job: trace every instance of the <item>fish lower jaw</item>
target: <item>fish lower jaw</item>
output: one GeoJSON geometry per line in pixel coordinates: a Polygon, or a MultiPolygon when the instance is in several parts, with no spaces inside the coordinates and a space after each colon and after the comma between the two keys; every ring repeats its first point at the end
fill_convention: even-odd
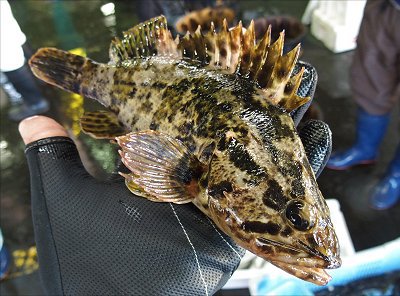
{"type": "Polygon", "coordinates": [[[324,286],[331,280],[331,276],[322,268],[312,267],[300,266],[302,265],[289,264],[284,262],[274,261],[269,261],[274,265],[292,275],[303,280],[313,283],[320,286],[324,286]]]}
{"type": "Polygon", "coordinates": [[[261,257],[268,261],[272,260],[278,262],[283,262],[281,263],[311,268],[325,268],[329,269],[336,268],[340,266],[340,259],[323,255],[317,251],[312,252],[307,249],[302,248],[302,245],[291,245],[263,238],[256,238],[256,246],[260,248],[253,251],[261,257]],[[275,254],[267,253],[263,256],[263,246],[271,246],[275,247],[275,254]]]}

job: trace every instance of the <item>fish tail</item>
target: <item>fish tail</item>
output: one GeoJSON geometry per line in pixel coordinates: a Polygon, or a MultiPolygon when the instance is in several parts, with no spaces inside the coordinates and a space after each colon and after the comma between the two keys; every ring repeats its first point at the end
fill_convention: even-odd
{"type": "Polygon", "coordinates": [[[65,51],[54,48],[41,48],[33,55],[29,61],[29,64],[34,75],[40,79],[48,83],[56,86],[68,91],[76,93],[80,93],[81,80],[83,69],[88,59],[65,51]]]}

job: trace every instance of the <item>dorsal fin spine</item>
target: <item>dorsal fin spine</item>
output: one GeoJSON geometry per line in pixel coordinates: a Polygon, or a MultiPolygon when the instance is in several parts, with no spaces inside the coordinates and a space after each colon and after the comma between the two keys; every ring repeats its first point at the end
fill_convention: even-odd
{"type": "Polygon", "coordinates": [[[230,30],[230,35],[231,39],[230,44],[231,42],[230,48],[231,46],[231,54],[230,69],[229,73],[237,73],[237,72],[239,68],[238,66],[240,63],[240,59],[242,48],[243,30],[242,26],[242,22],[240,21],[238,25],[230,30]],[[234,67],[234,65],[237,65],[237,67],[234,67]]]}
{"type": "Polygon", "coordinates": [[[193,39],[195,50],[195,56],[198,61],[203,62],[206,60],[206,52],[205,48],[204,39],[201,30],[201,26],[199,25],[192,37],[193,37],[193,39]]]}
{"type": "Polygon", "coordinates": [[[288,83],[291,74],[295,66],[295,62],[298,57],[300,49],[300,45],[298,45],[285,55],[280,55],[277,59],[274,66],[270,77],[266,86],[268,88],[272,88],[276,85],[278,81],[285,84],[288,83]]]}
{"type": "Polygon", "coordinates": [[[291,84],[291,91],[287,94],[290,96],[294,96],[296,93],[298,88],[299,88],[305,69],[303,66],[300,71],[297,74],[292,76],[289,83],[291,84]]]}
{"type": "Polygon", "coordinates": [[[259,42],[256,47],[255,54],[255,60],[253,63],[252,68],[250,72],[250,78],[254,79],[255,78],[256,78],[258,73],[262,67],[266,59],[268,54],[268,50],[267,50],[270,45],[271,37],[271,25],[269,25],[267,30],[263,37],[259,42]]]}
{"type": "Polygon", "coordinates": [[[283,30],[280,34],[279,38],[272,44],[268,47],[268,55],[266,58],[257,75],[256,80],[261,88],[265,88],[272,74],[273,69],[276,63],[278,58],[282,55],[284,35],[284,31],[283,30]]]}
{"type": "Polygon", "coordinates": [[[252,63],[253,55],[254,57],[255,40],[254,21],[251,21],[250,25],[249,26],[244,34],[242,34],[242,47],[240,61],[240,65],[237,66],[239,66],[238,73],[244,77],[248,77],[252,63]]]}
{"type": "MultiPolygon", "coordinates": [[[[200,25],[194,33],[188,33],[182,37],[177,36],[174,41],[168,28],[164,15],[140,24],[125,32],[122,40],[116,38],[111,42],[110,53],[111,62],[117,63],[124,60],[155,55],[167,56],[178,59],[185,57],[199,61],[204,66],[212,70],[239,75],[246,79],[254,80],[260,89],[265,89],[266,97],[272,104],[289,106],[296,105],[302,98],[298,99],[292,94],[294,104],[284,102],[290,99],[285,89],[290,89],[289,83],[293,83],[290,77],[300,52],[300,46],[283,57],[284,30],[280,33],[279,38],[271,45],[271,30],[270,26],[262,39],[256,45],[254,24],[253,20],[244,33],[241,22],[229,30],[227,20],[223,21],[221,31],[217,33],[212,22],[210,31],[203,35],[200,25]]],[[[299,77],[297,78],[293,92],[297,93],[299,77]]]]}
{"type": "Polygon", "coordinates": [[[215,35],[216,41],[216,49],[218,49],[218,63],[220,67],[224,70],[229,69],[230,65],[230,35],[227,26],[226,19],[224,23],[224,24],[220,32],[221,33],[219,33],[215,35]]]}
{"type": "Polygon", "coordinates": [[[224,33],[223,37],[224,36],[226,36],[226,39],[224,45],[225,45],[226,55],[226,64],[225,69],[229,69],[231,66],[231,58],[232,54],[231,49],[230,43],[231,45],[231,35],[229,32],[228,23],[225,17],[222,24],[222,30],[224,33]]]}

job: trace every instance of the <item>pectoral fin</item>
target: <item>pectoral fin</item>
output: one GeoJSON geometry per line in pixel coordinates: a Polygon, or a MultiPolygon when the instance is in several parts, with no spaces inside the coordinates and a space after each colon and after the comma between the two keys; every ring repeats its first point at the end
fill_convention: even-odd
{"type": "Polygon", "coordinates": [[[118,136],[124,135],[129,132],[127,128],[122,125],[119,121],[117,117],[114,113],[107,111],[98,111],[94,112],[87,112],[82,116],[80,120],[80,124],[82,129],[85,133],[90,135],[95,138],[102,139],[112,139],[118,136]]]}
{"type": "Polygon", "coordinates": [[[121,174],[125,177],[127,187],[134,193],[154,201],[181,203],[191,202],[199,193],[199,181],[207,169],[187,148],[182,142],[169,136],[156,131],[149,130],[135,133],[130,133],[124,136],[118,137],[116,139],[121,148],[120,153],[122,160],[125,165],[132,173],[127,175],[121,174]]]}

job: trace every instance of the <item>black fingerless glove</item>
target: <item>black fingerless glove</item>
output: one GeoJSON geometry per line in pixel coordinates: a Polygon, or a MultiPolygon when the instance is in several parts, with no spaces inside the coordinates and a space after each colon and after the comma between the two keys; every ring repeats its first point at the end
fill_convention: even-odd
{"type": "Polygon", "coordinates": [[[125,294],[150,295],[211,295],[224,285],[238,265],[244,250],[237,246],[192,204],[180,205],[165,203],[155,203],[132,195],[125,185],[122,177],[117,182],[98,182],[86,172],[81,162],[75,146],[69,138],[54,137],[38,141],[27,146],[26,151],[31,176],[32,206],[35,233],[41,274],[45,290],[49,295],[70,294],[74,295],[125,294]]]}

